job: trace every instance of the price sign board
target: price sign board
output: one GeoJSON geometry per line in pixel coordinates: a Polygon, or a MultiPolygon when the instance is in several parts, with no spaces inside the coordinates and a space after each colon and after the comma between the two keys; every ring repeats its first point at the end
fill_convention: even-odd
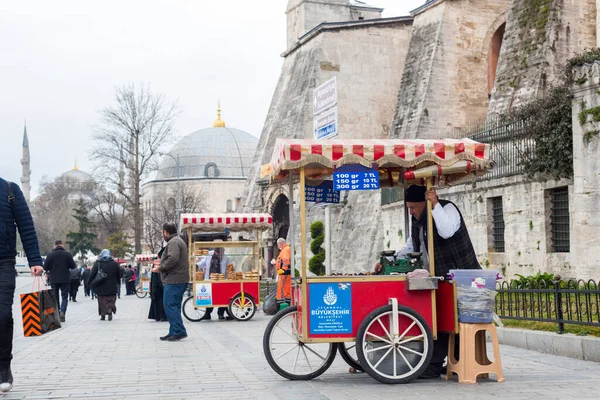
{"type": "Polygon", "coordinates": [[[305,201],[309,202],[320,203],[325,203],[334,204],[339,203],[339,191],[333,189],[333,181],[326,181],[321,184],[317,186],[305,186],[305,201]]]}
{"type": "Polygon", "coordinates": [[[345,165],[337,169],[333,174],[333,182],[335,190],[376,190],[380,188],[379,173],[377,168],[370,168],[359,165],[345,165]]]}

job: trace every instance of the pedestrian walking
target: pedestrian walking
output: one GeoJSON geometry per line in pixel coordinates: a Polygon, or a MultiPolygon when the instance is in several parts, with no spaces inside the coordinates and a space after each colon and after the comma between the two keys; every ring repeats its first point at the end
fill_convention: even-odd
{"type": "MultiPolygon", "coordinates": [[[[164,296],[164,289],[160,275],[160,273],[155,272],[151,272],[150,294],[151,300],[150,308],[149,312],[148,319],[153,319],[158,322],[161,321],[167,321],[167,317],[165,313],[163,302],[164,296]]],[[[160,259],[152,261],[156,265],[160,265],[160,259]]],[[[158,257],[160,258],[164,250],[165,249],[159,250],[158,257]]]]}
{"type": "Polygon", "coordinates": [[[70,270],[77,268],[72,255],[64,249],[62,240],[56,240],[53,251],[49,253],[43,266],[44,270],[48,271],[50,275],[50,283],[53,290],[55,291],[57,300],[57,306],[60,310],[60,318],[61,322],[65,322],[66,314],[70,291],[70,270]],[[62,301],[59,301],[59,291],[62,301]]]}
{"type": "Polygon", "coordinates": [[[163,298],[163,303],[166,315],[170,325],[168,334],[159,339],[165,341],[177,341],[187,337],[187,332],[183,324],[181,313],[181,308],[183,297],[188,285],[189,277],[188,251],[186,243],[178,236],[176,226],[170,222],[163,224],[163,238],[167,243],[161,258],[160,266],[155,266],[151,271],[160,273],[164,289],[163,298]]]}
{"type": "Polygon", "coordinates": [[[131,292],[130,284],[129,283],[133,275],[131,270],[125,266],[123,268],[124,273],[123,277],[123,281],[125,285],[126,292],[125,296],[135,294],[131,292]]]}
{"type": "Polygon", "coordinates": [[[12,312],[17,273],[15,268],[17,251],[16,246],[17,228],[26,254],[32,275],[41,276],[43,272],[41,257],[33,220],[27,203],[20,188],[15,184],[7,181],[0,177],[0,392],[4,393],[9,391],[13,386],[13,378],[11,368],[14,322],[12,312]]]}
{"type": "Polygon", "coordinates": [[[105,317],[108,316],[108,320],[112,322],[113,316],[117,310],[116,305],[117,285],[122,277],[121,267],[114,261],[111,252],[107,249],[103,249],[100,254],[92,269],[90,276],[90,283],[93,283],[96,276],[101,270],[106,276],[106,278],[93,287],[95,293],[98,299],[98,311],[102,321],[105,317]]]}
{"type": "Polygon", "coordinates": [[[85,297],[91,296],[90,295],[90,285],[89,278],[91,274],[91,268],[90,266],[86,266],[82,274],[81,281],[83,282],[84,288],[84,293],[85,297]]]}
{"type": "Polygon", "coordinates": [[[74,302],[77,302],[76,298],[81,281],[82,277],[81,268],[70,269],[70,300],[74,302]]]}

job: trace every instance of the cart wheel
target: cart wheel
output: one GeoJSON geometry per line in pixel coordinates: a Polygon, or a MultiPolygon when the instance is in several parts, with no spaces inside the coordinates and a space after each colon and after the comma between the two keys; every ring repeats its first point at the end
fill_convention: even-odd
{"type": "Polygon", "coordinates": [[[144,292],[141,287],[136,287],[136,291],[135,293],[138,298],[145,298],[148,294],[148,292],[144,292]]]}
{"type": "Polygon", "coordinates": [[[340,355],[348,365],[358,371],[363,371],[363,369],[359,362],[357,357],[356,346],[356,342],[343,342],[338,345],[338,351],[340,355]]]}
{"type": "Polygon", "coordinates": [[[398,306],[398,315],[399,335],[395,337],[391,326],[392,306],[388,305],[379,308],[370,313],[363,321],[358,329],[356,341],[357,345],[356,350],[361,367],[372,377],[380,382],[388,384],[407,383],[417,378],[429,364],[433,353],[433,337],[430,329],[423,317],[415,311],[405,306],[398,306]]]}
{"type": "Polygon", "coordinates": [[[336,355],[337,343],[304,343],[298,340],[298,326],[297,321],[300,316],[297,306],[291,306],[285,308],[274,315],[265,330],[263,338],[263,349],[267,361],[274,371],[283,377],[292,380],[308,380],[318,377],[330,367],[336,355]]]}
{"type": "Polygon", "coordinates": [[[183,314],[186,319],[192,322],[196,322],[200,320],[204,315],[206,311],[205,308],[194,308],[194,298],[195,297],[191,296],[184,300],[182,307],[183,314]]]}
{"type": "Polygon", "coordinates": [[[228,306],[228,312],[230,316],[239,321],[245,321],[249,320],[253,317],[255,313],[257,308],[255,303],[252,297],[246,294],[244,296],[244,304],[242,304],[242,298],[241,294],[237,294],[230,302],[228,306]]]}

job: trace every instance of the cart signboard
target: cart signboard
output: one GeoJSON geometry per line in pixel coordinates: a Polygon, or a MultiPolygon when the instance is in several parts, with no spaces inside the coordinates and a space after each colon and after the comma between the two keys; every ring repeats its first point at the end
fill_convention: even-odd
{"type": "Polygon", "coordinates": [[[195,292],[196,298],[195,305],[198,307],[204,307],[212,305],[212,283],[196,283],[196,288],[195,292]]]}
{"type": "Polygon", "coordinates": [[[343,165],[333,173],[334,190],[377,190],[380,188],[379,175],[378,169],[365,167],[361,165],[343,165]]]}
{"type": "Polygon", "coordinates": [[[144,292],[149,292],[150,290],[150,283],[151,283],[149,279],[143,279],[141,280],[142,290],[144,292]]]}
{"type": "Polygon", "coordinates": [[[351,283],[335,283],[312,283],[310,286],[310,334],[352,334],[352,302],[351,283]]]}
{"type": "Polygon", "coordinates": [[[305,193],[305,199],[307,202],[322,203],[336,204],[340,202],[339,195],[339,191],[333,189],[333,181],[325,181],[317,186],[306,186],[305,193]]]}

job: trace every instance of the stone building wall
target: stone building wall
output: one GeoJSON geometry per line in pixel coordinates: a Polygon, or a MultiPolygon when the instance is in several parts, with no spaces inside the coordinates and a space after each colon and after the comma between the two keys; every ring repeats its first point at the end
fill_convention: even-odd
{"type": "Polygon", "coordinates": [[[402,85],[397,98],[397,109],[394,119],[393,136],[399,138],[433,138],[446,136],[454,128],[463,127],[469,122],[486,116],[488,104],[488,54],[493,34],[504,21],[511,0],[441,0],[415,15],[412,38],[402,79],[402,85]]]}
{"type": "Polygon", "coordinates": [[[594,0],[512,0],[507,17],[507,24],[497,70],[496,81],[490,103],[489,114],[502,114],[537,97],[542,96],[551,84],[562,77],[562,65],[575,54],[596,45],[596,5],[594,0]]]}
{"type": "MultiPolygon", "coordinates": [[[[403,69],[410,37],[412,18],[403,18],[374,24],[366,21],[355,26],[325,30],[287,55],[255,155],[244,197],[246,210],[272,212],[277,192],[289,196],[286,183],[276,186],[261,186],[258,174],[261,165],[269,162],[277,138],[313,138],[312,90],[335,75],[338,87],[339,138],[386,138],[389,134],[389,123],[392,119],[395,100],[400,84],[400,74],[395,72],[403,69]]],[[[332,213],[333,236],[335,240],[332,251],[333,258],[352,259],[365,264],[379,248],[380,210],[372,205],[380,203],[379,192],[346,195],[346,206],[335,207],[332,213]]],[[[324,220],[323,208],[311,208],[308,213],[309,223],[317,219],[324,220]]],[[[295,210],[298,217],[297,201],[295,210]]]]}
{"type": "MultiPolygon", "coordinates": [[[[549,213],[549,190],[562,187],[569,187],[570,210],[575,210],[572,182],[567,180],[539,182],[528,181],[522,176],[511,177],[476,183],[474,188],[472,184],[459,186],[438,191],[439,197],[454,202],[461,212],[464,218],[479,261],[483,268],[500,270],[509,278],[517,274],[528,275],[547,272],[567,277],[592,277],[573,260],[573,253],[560,253],[552,252],[549,213]],[[502,197],[504,224],[505,251],[501,253],[495,252],[493,248],[493,230],[491,202],[493,197],[502,197]]],[[[385,235],[382,248],[399,249],[404,245],[407,239],[404,232],[403,203],[399,202],[383,208],[382,218],[385,235]]],[[[573,250],[577,227],[572,221],[571,226],[571,245],[573,250]]]]}
{"type": "Polygon", "coordinates": [[[599,138],[600,120],[600,96],[598,89],[600,82],[600,60],[594,63],[575,69],[575,79],[579,82],[586,81],[582,84],[575,84],[573,88],[573,140],[574,164],[573,206],[571,210],[571,218],[576,234],[572,239],[572,250],[573,264],[578,268],[578,277],[598,280],[600,273],[600,238],[598,234],[600,230],[600,179],[600,160],[599,156],[600,146],[599,138]]]}
{"type": "Polygon", "coordinates": [[[361,19],[372,19],[381,18],[381,9],[368,7],[362,7],[352,6],[349,0],[289,0],[286,11],[287,17],[287,44],[288,48],[292,47],[300,37],[323,22],[355,21],[361,19]]]}

